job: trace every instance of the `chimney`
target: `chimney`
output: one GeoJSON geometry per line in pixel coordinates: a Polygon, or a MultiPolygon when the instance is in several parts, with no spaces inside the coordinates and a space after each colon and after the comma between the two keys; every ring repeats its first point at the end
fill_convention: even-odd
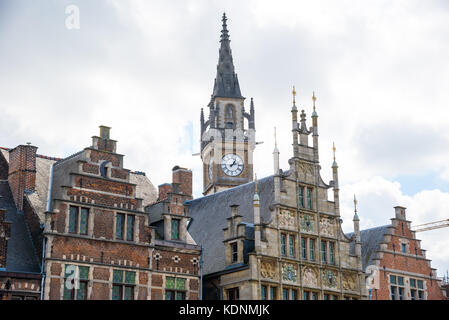
{"type": "Polygon", "coordinates": [[[173,184],[178,184],[179,186],[178,192],[191,198],[192,196],[192,171],[188,169],[177,166],[176,166],[171,170],[173,171],[172,176],[172,180],[173,184]]]}
{"type": "Polygon", "coordinates": [[[165,183],[158,186],[159,193],[158,198],[159,202],[160,201],[164,200],[168,198],[168,193],[174,192],[173,191],[173,187],[172,185],[168,183],[165,183]]]}
{"type": "Polygon", "coordinates": [[[36,175],[36,155],[37,147],[33,146],[29,143],[26,145],[20,145],[9,151],[9,164],[8,181],[17,209],[21,211],[23,208],[23,195],[25,191],[35,191],[36,175]]]}
{"type": "Polygon", "coordinates": [[[116,153],[116,147],[117,141],[115,140],[110,139],[110,133],[111,127],[109,127],[101,125],[100,127],[99,125],[100,131],[100,136],[93,136],[92,139],[92,148],[102,151],[110,152],[112,153],[116,153]]]}

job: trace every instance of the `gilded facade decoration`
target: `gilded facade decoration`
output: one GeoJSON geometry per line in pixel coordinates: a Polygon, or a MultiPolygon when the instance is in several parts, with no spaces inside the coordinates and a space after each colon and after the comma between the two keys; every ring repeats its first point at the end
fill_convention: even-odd
{"type": "Polygon", "coordinates": [[[320,233],[323,235],[333,237],[331,236],[335,236],[335,220],[332,218],[328,218],[322,217],[320,220],[320,233]]]}
{"type": "Polygon", "coordinates": [[[295,266],[291,264],[283,264],[282,271],[282,278],[284,281],[295,282],[297,281],[297,271],[295,266]]]}
{"type": "Polygon", "coordinates": [[[263,261],[261,264],[261,274],[263,278],[274,279],[276,279],[277,278],[276,265],[274,261],[263,261]]]}
{"type": "Polygon", "coordinates": [[[308,214],[303,214],[301,220],[301,231],[306,232],[315,232],[315,220],[313,216],[308,214]]]}
{"type": "Polygon", "coordinates": [[[296,215],[294,212],[287,210],[282,210],[279,215],[279,223],[281,227],[294,228],[296,227],[296,215]]]}
{"type": "Polygon", "coordinates": [[[315,287],[318,286],[318,281],[317,272],[313,269],[310,267],[306,267],[303,272],[303,276],[302,279],[303,285],[311,287],[315,287]]]}
{"type": "Polygon", "coordinates": [[[357,278],[355,274],[344,274],[342,283],[344,291],[345,290],[356,290],[357,286],[357,278]]]}
{"type": "Polygon", "coordinates": [[[336,288],[338,283],[337,280],[337,276],[336,272],[329,270],[324,270],[322,274],[324,286],[331,288],[336,288]]]}

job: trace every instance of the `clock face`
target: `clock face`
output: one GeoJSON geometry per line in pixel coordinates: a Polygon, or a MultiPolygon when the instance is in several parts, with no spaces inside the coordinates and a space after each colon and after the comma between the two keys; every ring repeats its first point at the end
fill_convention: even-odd
{"type": "Polygon", "coordinates": [[[244,165],[243,161],[238,155],[232,154],[226,154],[222,159],[221,163],[221,167],[224,173],[229,176],[238,176],[243,171],[244,165]]]}
{"type": "Polygon", "coordinates": [[[212,181],[213,171],[213,159],[211,159],[209,163],[208,170],[209,177],[209,181],[212,181]]]}

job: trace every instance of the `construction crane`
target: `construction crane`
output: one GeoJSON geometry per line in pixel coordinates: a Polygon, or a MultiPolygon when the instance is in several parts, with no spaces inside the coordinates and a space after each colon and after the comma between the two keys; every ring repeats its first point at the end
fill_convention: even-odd
{"type": "Polygon", "coordinates": [[[437,221],[414,226],[412,230],[412,231],[419,232],[431,230],[440,228],[449,227],[449,219],[444,219],[446,220],[437,221]]]}

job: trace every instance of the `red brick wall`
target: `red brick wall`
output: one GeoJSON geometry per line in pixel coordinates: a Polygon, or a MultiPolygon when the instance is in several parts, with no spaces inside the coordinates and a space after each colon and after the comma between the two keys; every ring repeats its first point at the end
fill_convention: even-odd
{"type": "Polygon", "coordinates": [[[36,300],[40,298],[40,293],[41,275],[33,275],[25,274],[17,272],[0,272],[0,283],[3,284],[9,280],[11,286],[10,289],[9,294],[4,297],[5,300],[9,300],[16,297],[32,297],[36,300]]]}
{"type": "Polygon", "coordinates": [[[174,183],[178,183],[179,185],[179,189],[180,193],[181,193],[188,196],[192,196],[192,171],[187,169],[182,168],[178,168],[177,166],[173,168],[172,178],[172,182],[174,183]]]}
{"type": "Polygon", "coordinates": [[[173,187],[171,184],[167,184],[167,183],[158,186],[159,191],[158,200],[164,200],[168,198],[168,193],[172,192],[173,191],[173,187]]]}
{"type": "MultiPolygon", "coordinates": [[[[401,275],[401,271],[410,273],[419,274],[425,279],[427,291],[427,300],[439,300],[443,299],[442,293],[436,281],[434,280],[427,279],[432,273],[432,271],[429,260],[423,258],[421,249],[419,247],[419,241],[415,239],[413,234],[405,220],[393,220],[393,223],[397,222],[397,224],[391,239],[387,245],[388,250],[394,251],[392,253],[384,251],[382,260],[380,262],[380,288],[377,293],[378,299],[381,300],[386,300],[390,299],[389,282],[389,273],[394,274],[401,275]],[[401,239],[409,242],[408,251],[406,255],[401,252],[401,239]],[[417,249],[418,256],[415,255],[415,246],[417,249]],[[386,272],[382,271],[384,266],[387,270],[386,272]],[[391,272],[387,271],[389,270],[394,270],[391,272]]],[[[418,278],[420,277],[411,276],[413,278],[418,278]]],[[[404,275],[407,279],[409,276],[404,275]]]]}
{"type": "Polygon", "coordinates": [[[95,174],[99,174],[99,166],[97,165],[92,164],[88,163],[83,163],[82,169],[83,167],[83,172],[95,174]]]}
{"type": "Polygon", "coordinates": [[[129,184],[117,182],[118,181],[107,180],[100,178],[81,176],[75,176],[75,186],[84,188],[85,189],[90,189],[98,191],[102,191],[106,192],[113,193],[120,195],[130,196],[134,196],[134,186],[129,184]]]}
{"type": "Polygon", "coordinates": [[[185,274],[195,275],[199,274],[199,269],[198,262],[195,266],[191,260],[195,257],[199,262],[199,254],[187,253],[172,251],[155,250],[153,254],[153,269],[156,269],[157,263],[156,259],[154,258],[157,253],[159,253],[161,257],[159,260],[159,270],[164,271],[177,272],[185,274]],[[173,258],[177,255],[180,259],[178,263],[176,263],[173,258]]]}
{"type": "Polygon", "coordinates": [[[90,160],[93,162],[97,163],[101,160],[107,160],[111,162],[114,167],[120,167],[121,163],[121,156],[114,154],[104,152],[90,149],[90,160]]]}
{"type": "Polygon", "coordinates": [[[75,195],[79,199],[84,196],[86,203],[91,203],[92,199],[97,205],[98,204],[111,207],[115,207],[116,203],[119,209],[122,204],[124,209],[128,207],[125,207],[129,204],[133,206],[133,208],[137,208],[137,200],[133,199],[125,198],[120,197],[111,195],[101,194],[94,192],[85,191],[74,189],[70,189],[66,191],[71,201],[80,201],[75,199],[75,195]]]}

